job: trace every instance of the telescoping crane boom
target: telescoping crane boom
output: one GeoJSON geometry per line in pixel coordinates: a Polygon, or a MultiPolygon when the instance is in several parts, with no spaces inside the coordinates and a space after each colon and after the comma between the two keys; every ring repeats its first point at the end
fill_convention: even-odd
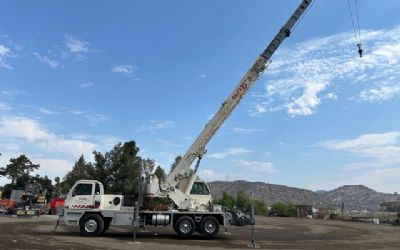
{"type": "Polygon", "coordinates": [[[190,199],[179,186],[182,180],[193,178],[192,183],[198,166],[193,171],[190,167],[196,159],[200,160],[206,152],[205,148],[207,144],[244,96],[264,71],[271,57],[286,37],[289,37],[291,31],[310,5],[313,0],[303,0],[284,26],[280,30],[262,53],[257,58],[252,66],[246,73],[228,97],[222,104],[219,110],[208,123],[178,164],[167,177],[166,181],[160,184],[161,192],[171,198],[180,209],[187,209],[190,205],[190,201],[195,203],[195,201],[190,199]]]}
{"type": "Polygon", "coordinates": [[[66,225],[79,226],[81,234],[85,236],[98,236],[105,232],[111,226],[124,226],[143,227],[147,225],[160,226],[171,226],[179,236],[188,238],[195,232],[210,238],[216,235],[219,231],[220,226],[227,230],[228,224],[233,225],[255,224],[254,218],[248,219],[239,212],[233,211],[223,211],[222,206],[212,205],[210,193],[206,183],[196,179],[196,172],[201,158],[205,153],[205,147],[218,129],[266,68],[266,64],[284,39],[289,36],[292,29],[310,5],[312,0],[303,0],[298,8],[247,72],[223,104],[219,110],[205,127],[193,144],[185,154],[180,162],[167,178],[160,183],[156,176],[152,175],[148,180],[146,196],[150,199],[142,203],[142,196],[140,191],[138,201],[134,202],[132,197],[121,195],[105,194],[103,184],[95,180],[78,180],[70,190],[64,204],[60,217],[66,225]],[[175,204],[168,203],[166,208],[151,206],[151,197],[169,197],[175,204]],[[191,164],[198,158],[195,170],[191,169],[191,164]]]}

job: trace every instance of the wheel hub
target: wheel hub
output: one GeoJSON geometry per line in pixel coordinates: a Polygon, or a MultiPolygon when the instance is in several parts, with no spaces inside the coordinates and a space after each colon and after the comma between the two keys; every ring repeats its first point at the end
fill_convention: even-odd
{"type": "Polygon", "coordinates": [[[191,228],[191,224],[187,221],[183,221],[180,225],[180,228],[181,232],[186,233],[190,232],[191,228]]]}
{"type": "Polygon", "coordinates": [[[88,232],[92,233],[96,231],[97,227],[97,222],[95,220],[91,219],[89,220],[85,223],[85,230],[88,232]]]}
{"type": "Polygon", "coordinates": [[[216,226],[214,222],[210,221],[206,223],[205,222],[205,226],[204,230],[208,233],[211,234],[215,232],[216,228],[216,226]]]}

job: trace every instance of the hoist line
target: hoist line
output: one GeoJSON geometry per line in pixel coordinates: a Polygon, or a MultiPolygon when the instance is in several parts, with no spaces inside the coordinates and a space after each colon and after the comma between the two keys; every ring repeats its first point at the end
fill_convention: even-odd
{"type": "MultiPolygon", "coordinates": [[[[349,1],[350,0],[347,0],[348,10],[349,8],[349,13],[353,28],[354,35],[357,45],[361,44],[361,40],[358,39],[355,25],[353,15],[349,1]]],[[[357,18],[358,16],[358,11],[356,11],[357,13],[357,18]]],[[[360,34],[360,30],[359,28],[359,32],[360,34]]]]}
{"type": "Polygon", "coordinates": [[[357,0],[355,0],[356,11],[357,21],[358,30],[359,36],[359,42],[361,45],[361,39],[360,28],[359,13],[358,8],[358,4],[357,0]]]}

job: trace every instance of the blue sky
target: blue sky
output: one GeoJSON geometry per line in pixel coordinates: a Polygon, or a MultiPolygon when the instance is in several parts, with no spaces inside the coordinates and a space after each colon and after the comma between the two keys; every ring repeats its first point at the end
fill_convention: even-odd
{"type": "MultiPolygon", "coordinates": [[[[10,158],[25,154],[35,163],[42,164],[38,173],[52,177],[64,175],[82,153],[89,161],[93,150],[104,152],[120,141],[135,140],[141,149],[140,156],[152,158],[167,170],[177,154],[184,154],[201,130],[264,48],[301,1],[242,1],[121,1],[111,3],[106,1],[42,1],[38,3],[23,1],[4,1],[0,18],[0,151],[0,165],[5,166],[10,158]]],[[[290,37],[279,48],[267,70],[207,146],[208,152],[199,169],[199,175],[206,180],[237,180],[260,181],[316,190],[331,189],[347,184],[362,184],[382,192],[400,192],[400,30],[399,1],[358,1],[364,57],[359,59],[346,1],[319,1],[315,3],[290,37]]],[[[0,185],[9,181],[5,178],[0,178],[0,185]]]]}

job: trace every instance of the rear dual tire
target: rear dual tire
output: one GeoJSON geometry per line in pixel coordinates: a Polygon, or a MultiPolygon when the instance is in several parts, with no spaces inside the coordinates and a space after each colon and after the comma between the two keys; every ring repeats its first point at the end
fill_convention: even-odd
{"type": "MultiPolygon", "coordinates": [[[[187,216],[182,216],[177,219],[175,223],[174,228],[175,232],[182,238],[187,238],[191,236],[195,230],[195,223],[193,219],[191,217],[187,216]]],[[[211,238],[215,236],[219,231],[219,223],[217,219],[215,217],[211,216],[206,216],[201,220],[200,224],[200,228],[197,228],[197,231],[204,236],[208,238],[211,238]]]]}
{"type": "Polygon", "coordinates": [[[174,226],[174,229],[178,236],[182,238],[186,238],[190,237],[193,233],[195,228],[195,224],[192,218],[188,216],[182,216],[177,219],[174,226]]]}

